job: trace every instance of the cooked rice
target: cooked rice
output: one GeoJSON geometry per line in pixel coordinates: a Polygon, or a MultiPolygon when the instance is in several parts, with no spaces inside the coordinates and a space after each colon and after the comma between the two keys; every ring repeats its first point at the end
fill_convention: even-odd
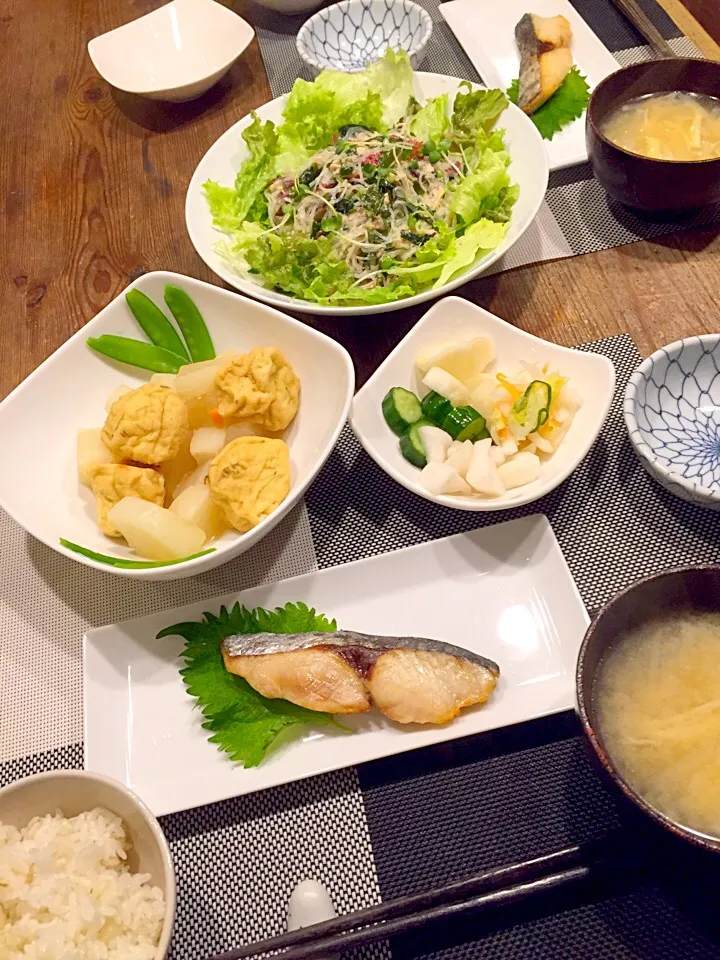
{"type": "Polygon", "coordinates": [[[121,819],[105,809],[98,808],[66,820],[60,813],[36,818],[21,830],[0,823],[0,959],[5,960],[154,960],[165,914],[164,896],[160,889],[149,884],[149,874],[131,874],[125,862],[129,845],[121,819]]]}

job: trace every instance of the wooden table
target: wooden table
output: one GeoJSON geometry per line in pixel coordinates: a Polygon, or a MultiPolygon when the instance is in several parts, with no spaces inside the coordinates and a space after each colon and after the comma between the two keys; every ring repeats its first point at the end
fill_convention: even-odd
{"type": "MultiPolygon", "coordinates": [[[[142,272],[165,268],[220,284],[194,251],[184,227],[185,189],[195,166],[210,144],[235,121],[271,97],[257,41],[245,52],[226,79],[198,101],[170,107],[115,93],[95,72],[85,50],[88,39],[159,6],[158,0],[57,0],[29,5],[23,0],[4,0],[0,18],[3,83],[0,136],[4,152],[0,247],[4,264],[0,294],[1,333],[0,396],[4,395],[142,272]]],[[[569,345],[623,332],[629,333],[644,354],[679,337],[717,330],[720,281],[720,229],[689,232],[570,259],[525,267],[471,283],[460,292],[509,321],[540,336],[569,345]]],[[[427,307],[368,318],[308,321],[346,344],[355,362],[361,383],[427,307]]],[[[714,43],[702,27],[720,41],[720,15],[716,0],[660,0],[666,8],[712,54],[714,43]]],[[[238,11],[252,17],[239,0],[238,11]]]]}

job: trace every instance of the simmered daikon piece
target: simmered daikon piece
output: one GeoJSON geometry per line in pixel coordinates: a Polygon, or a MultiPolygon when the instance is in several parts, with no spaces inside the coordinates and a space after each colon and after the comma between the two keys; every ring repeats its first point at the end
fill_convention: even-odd
{"type": "Polygon", "coordinates": [[[126,497],[121,500],[109,511],[108,520],[122,535],[133,549],[141,556],[152,560],[165,561],[178,559],[189,556],[201,550],[206,540],[206,534],[201,528],[190,523],[172,511],[136,497],[126,497]]]}
{"type": "Polygon", "coordinates": [[[211,498],[208,486],[204,484],[196,484],[186,488],[173,502],[170,507],[171,511],[189,523],[202,529],[209,540],[220,536],[230,528],[222,512],[214,503],[211,498]]]}
{"type": "Polygon", "coordinates": [[[233,355],[226,353],[212,360],[184,365],[177,374],[174,386],[178,393],[186,400],[202,397],[213,392],[215,388],[215,377],[229,362],[233,355]]]}
{"type": "Polygon", "coordinates": [[[190,453],[199,467],[215,457],[223,448],[227,442],[225,429],[211,426],[195,429],[190,442],[190,453]]]}

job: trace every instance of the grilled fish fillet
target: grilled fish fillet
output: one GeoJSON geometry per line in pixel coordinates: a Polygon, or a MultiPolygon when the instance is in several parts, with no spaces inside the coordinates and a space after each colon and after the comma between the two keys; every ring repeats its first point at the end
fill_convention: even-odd
{"type": "Polygon", "coordinates": [[[328,634],[259,634],[228,637],[222,643],[222,653],[227,670],[246,679],[250,685],[265,697],[285,699],[309,709],[337,714],[366,712],[374,705],[390,719],[400,723],[445,723],[457,716],[463,707],[485,702],[495,688],[500,668],[492,661],[450,644],[418,638],[389,638],[346,632],[328,634]]]}
{"type": "Polygon", "coordinates": [[[459,658],[429,651],[400,649],[382,654],[376,662],[368,680],[370,694],[376,706],[388,718],[399,723],[428,723],[443,724],[455,718],[462,708],[484,702],[496,686],[497,678],[490,671],[459,658]]]}
{"type": "Polygon", "coordinates": [[[251,686],[267,699],[285,699],[308,709],[336,714],[347,714],[364,712],[371,709],[371,701],[364,681],[340,655],[328,649],[317,647],[301,650],[252,656],[231,656],[223,649],[224,662],[227,670],[246,679],[251,686]]]}
{"type": "Polygon", "coordinates": [[[515,36],[520,55],[520,68],[518,106],[528,114],[533,113],[557,91],[572,68],[573,60],[571,49],[572,33],[570,23],[563,15],[550,18],[544,18],[531,14],[525,14],[515,27],[515,36]]]}

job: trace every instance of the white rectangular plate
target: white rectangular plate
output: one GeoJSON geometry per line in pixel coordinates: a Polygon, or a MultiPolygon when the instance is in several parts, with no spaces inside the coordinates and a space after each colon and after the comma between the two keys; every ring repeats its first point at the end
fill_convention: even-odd
{"type": "Polygon", "coordinates": [[[589,619],[551,528],[545,516],[533,516],[374,557],[133,621],[89,631],[84,646],[85,768],[120,780],[135,790],[158,816],[405,751],[523,721],[573,707],[575,658],[589,619]],[[391,723],[375,712],[342,719],[354,732],[351,736],[318,727],[271,753],[258,768],[245,769],[233,763],[210,742],[193,699],[186,693],[180,673],[183,642],[179,638],[155,639],[158,632],[169,625],[198,618],[240,600],[245,606],[270,608],[299,600],[336,619],[339,627],[370,633],[424,636],[455,643],[494,659],[502,668],[499,685],[485,706],[467,710],[453,722],[441,727],[405,727],[391,723]]]}
{"type": "MultiPolygon", "coordinates": [[[[527,12],[548,18],[560,14],[569,20],[573,33],[572,50],[575,62],[581,72],[587,77],[591,90],[607,76],[619,68],[619,64],[568,0],[500,0],[494,3],[483,3],[478,0],[451,0],[438,8],[486,85],[506,90],[510,84],[519,74],[519,57],[514,34],[515,25],[527,12]]],[[[585,114],[546,143],[551,171],[587,161],[587,152],[585,142],[585,114]]]]}

